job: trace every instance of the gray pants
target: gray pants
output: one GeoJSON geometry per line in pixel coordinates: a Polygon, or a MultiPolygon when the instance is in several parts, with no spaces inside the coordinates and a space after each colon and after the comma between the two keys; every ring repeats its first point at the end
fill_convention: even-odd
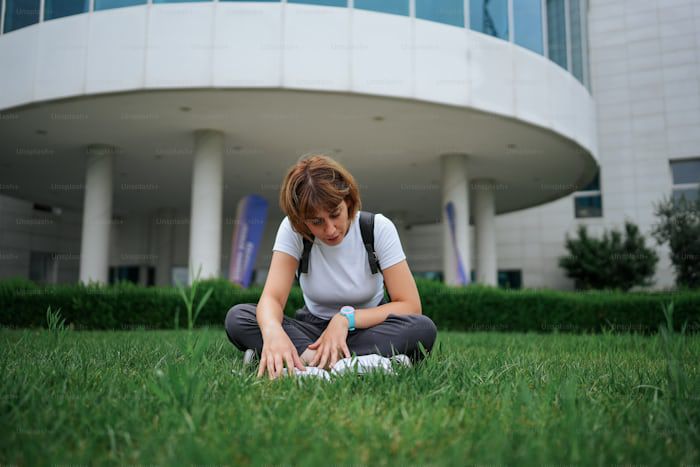
{"type": "MultiPolygon", "coordinates": [[[[431,319],[424,315],[400,315],[390,314],[384,322],[370,328],[358,329],[349,332],[346,342],[351,353],[356,355],[379,354],[386,357],[398,354],[405,354],[414,362],[420,361],[423,357],[417,342],[420,342],[428,353],[432,349],[437,333],[436,327],[431,319]]],[[[225,321],[225,329],[229,340],[242,352],[253,348],[259,357],[262,352],[263,340],[256,318],[256,303],[234,305],[228,312],[225,321]]],[[[310,314],[306,306],[296,311],[295,320],[284,315],[282,325],[300,356],[308,346],[317,340],[330,322],[310,314]]]]}

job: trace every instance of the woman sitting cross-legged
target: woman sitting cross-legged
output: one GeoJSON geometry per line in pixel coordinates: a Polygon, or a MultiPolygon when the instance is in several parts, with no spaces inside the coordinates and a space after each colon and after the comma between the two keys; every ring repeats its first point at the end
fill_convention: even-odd
{"type": "Polygon", "coordinates": [[[228,310],[224,327],[229,339],[239,350],[253,352],[260,360],[257,377],[269,374],[271,380],[285,373],[292,375],[306,370],[305,365],[329,370],[342,358],[377,354],[382,357],[408,356],[401,359],[416,362],[423,358],[419,342],[429,354],[436,338],[436,328],[431,319],[422,314],[421,301],[394,224],[386,216],[362,212],[358,187],[352,175],[337,162],[323,154],[303,158],[289,169],[283,181],[280,194],[280,206],[286,215],[278,229],[267,279],[258,303],[240,304],[228,310]],[[282,314],[297,271],[305,304],[292,319],[282,314]],[[391,300],[388,304],[384,299],[384,284],[391,300]]]}

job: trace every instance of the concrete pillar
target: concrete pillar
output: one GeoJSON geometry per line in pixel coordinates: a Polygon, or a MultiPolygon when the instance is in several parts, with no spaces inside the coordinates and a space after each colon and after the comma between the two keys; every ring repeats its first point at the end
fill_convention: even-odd
{"type": "Polygon", "coordinates": [[[445,285],[465,285],[469,283],[471,264],[470,258],[469,223],[469,192],[467,162],[467,156],[462,154],[446,154],[441,157],[442,185],[442,202],[440,207],[443,230],[443,272],[445,285]],[[454,236],[447,216],[446,208],[450,201],[454,207],[454,236]],[[458,264],[458,258],[460,258],[464,277],[460,279],[458,264]]]}
{"type": "Polygon", "coordinates": [[[497,267],[495,221],[495,209],[494,180],[488,179],[472,180],[471,187],[471,193],[473,197],[475,238],[476,244],[476,281],[481,284],[497,286],[497,267]]]}
{"type": "Polygon", "coordinates": [[[108,279],[110,232],[112,221],[113,173],[113,161],[114,147],[106,145],[90,145],[87,150],[85,193],[83,212],[79,280],[84,283],[92,282],[107,283],[108,279]]]}
{"type": "Polygon", "coordinates": [[[201,266],[201,278],[220,277],[221,254],[222,218],[223,188],[223,148],[224,138],[222,132],[214,130],[196,130],[195,135],[195,144],[193,170],[190,228],[189,259],[190,282],[201,266]]]}

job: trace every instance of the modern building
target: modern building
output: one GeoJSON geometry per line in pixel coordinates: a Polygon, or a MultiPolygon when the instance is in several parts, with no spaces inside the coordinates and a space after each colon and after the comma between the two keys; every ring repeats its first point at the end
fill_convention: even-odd
{"type": "MultiPolygon", "coordinates": [[[[226,275],[237,202],[247,194],[258,193],[270,202],[270,212],[256,268],[258,283],[264,280],[281,214],[276,202],[283,172],[304,153],[322,150],[350,168],[360,184],[364,209],[386,214],[396,223],[413,272],[458,283],[456,257],[481,283],[531,287],[571,288],[556,260],[564,253],[564,238],[582,222],[599,232],[632,218],[647,233],[653,221],[653,203],[671,192],[697,188],[700,111],[700,2],[693,0],[349,0],[221,1],[107,0],[1,0],[0,68],[0,277],[22,276],[45,282],[103,281],[125,278],[145,284],[168,284],[200,266],[205,276],[226,275]],[[445,215],[448,202],[454,209],[451,220],[445,215]]],[[[666,251],[662,248],[655,286],[668,287],[674,282],[666,251]]]]}

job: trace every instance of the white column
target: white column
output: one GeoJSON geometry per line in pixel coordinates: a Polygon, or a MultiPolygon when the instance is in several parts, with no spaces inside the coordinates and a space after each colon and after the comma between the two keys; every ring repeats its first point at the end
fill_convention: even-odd
{"type": "Polygon", "coordinates": [[[108,279],[110,232],[112,220],[113,172],[113,159],[114,147],[106,145],[89,145],[87,152],[85,192],[84,201],[81,244],[80,267],[79,279],[82,283],[94,282],[107,283],[108,279]]]}
{"type": "Polygon", "coordinates": [[[445,285],[460,285],[458,273],[457,254],[461,259],[466,280],[469,284],[471,264],[470,258],[469,223],[469,193],[467,163],[467,156],[462,154],[448,154],[441,157],[442,180],[442,202],[440,207],[443,230],[443,272],[445,285]],[[455,235],[453,240],[446,211],[446,206],[450,201],[454,204],[455,235]]]}
{"type": "Polygon", "coordinates": [[[476,248],[476,279],[479,284],[497,286],[497,265],[495,229],[495,201],[494,190],[495,182],[490,179],[478,179],[471,182],[471,193],[474,198],[474,221],[476,248]]]}
{"type": "Polygon", "coordinates": [[[223,133],[215,130],[196,130],[195,135],[190,226],[190,239],[189,258],[190,282],[201,266],[201,278],[219,277],[220,273],[221,253],[223,186],[223,133]]]}

